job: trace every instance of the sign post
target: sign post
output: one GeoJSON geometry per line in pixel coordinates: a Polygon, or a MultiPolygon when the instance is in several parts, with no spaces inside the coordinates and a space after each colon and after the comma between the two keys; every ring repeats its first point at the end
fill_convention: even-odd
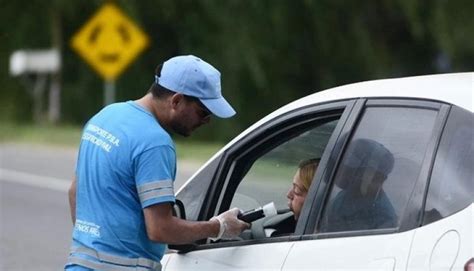
{"type": "Polygon", "coordinates": [[[115,95],[116,91],[115,86],[115,81],[113,80],[105,80],[104,83],[104,101],[105,105],[113,103],[115,99],[115,95]]]}
{"type": "Polygon", "coordinates": [[[116,6],[111,3],[105,3],[73,37],[71,41],[71,46],[104,80],[104,104],[106,105],[114,102],[115,98],[115,83],[116,79],[124,70],[138,55],[143,50],[148,46],[148,37],[137,25],[116,6]]]}

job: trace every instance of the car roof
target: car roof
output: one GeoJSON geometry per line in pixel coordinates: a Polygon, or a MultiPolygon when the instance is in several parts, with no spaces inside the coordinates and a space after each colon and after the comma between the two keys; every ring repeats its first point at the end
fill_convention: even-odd
{"type": "Polygon", "coordinates": [[[467,72],[465,73],[458,73],[429,75],[409,77],[368,81],[345,85],[314,93],[294,101],[274,111],[251,126],[237,137],[236,140],[250,131],[271,119],[277,116],[296,109],[310,105],[357,98],[409,98],[433,100],[455,105],[474,113],[474,72],[467,72]]]}
{"type": "Polygon", "coordinates": [[[295,101],[281,108],[284,111],[289,111],[306,105],[338,100],[367,97],[372,97],[389,98],[393,97],[398,98],[402,97],[435,100],[459,106],[469,111],[473,112],[474,72],[468,72],[466,73],[456,73],[418,76],[390,79],[375,80],[350,84],[333,88],[312,94],[295,101]]]}

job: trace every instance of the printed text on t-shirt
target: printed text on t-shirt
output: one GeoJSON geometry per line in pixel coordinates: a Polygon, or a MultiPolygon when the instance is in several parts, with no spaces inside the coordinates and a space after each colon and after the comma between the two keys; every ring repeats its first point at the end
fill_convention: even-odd
{"type": "Polygon", "coordinates": [[[112,148],[114,146],[118,147],[119,145],[120,140],[114,135],[107,131],[97,126],[92,124],[88,124],[82,137],[82,139],[90,142],[100,147],[104,150],[108,152],[110,152],[112,148]]]}

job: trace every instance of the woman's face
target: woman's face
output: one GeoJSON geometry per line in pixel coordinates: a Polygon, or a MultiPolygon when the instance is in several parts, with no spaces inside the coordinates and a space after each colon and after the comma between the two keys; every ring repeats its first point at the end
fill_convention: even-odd
{"type": "Polygon", "coordinates": [[[289,207],[294,214],[296,220],[298,219],[305,199],[307,192],[303,185],[303,183],[300,176],[300,170],[298,169],[293,179],[292,186],[289,190],[287,194],[287,198],[289,199],[288,204],[289,207]]]}

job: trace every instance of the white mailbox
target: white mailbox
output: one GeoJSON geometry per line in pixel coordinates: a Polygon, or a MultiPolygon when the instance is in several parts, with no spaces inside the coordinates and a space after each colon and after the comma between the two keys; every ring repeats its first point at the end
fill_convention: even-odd
{"type": "Polygon", "coordinates": [[[45,50],[19,50],[14,52],[10,57],[10,75],[15,76],[21,75],[27,73],[53,73],[57,72],[60,68],[61,64],[59,52],[57,49],[49,49],[45,50]]]}

